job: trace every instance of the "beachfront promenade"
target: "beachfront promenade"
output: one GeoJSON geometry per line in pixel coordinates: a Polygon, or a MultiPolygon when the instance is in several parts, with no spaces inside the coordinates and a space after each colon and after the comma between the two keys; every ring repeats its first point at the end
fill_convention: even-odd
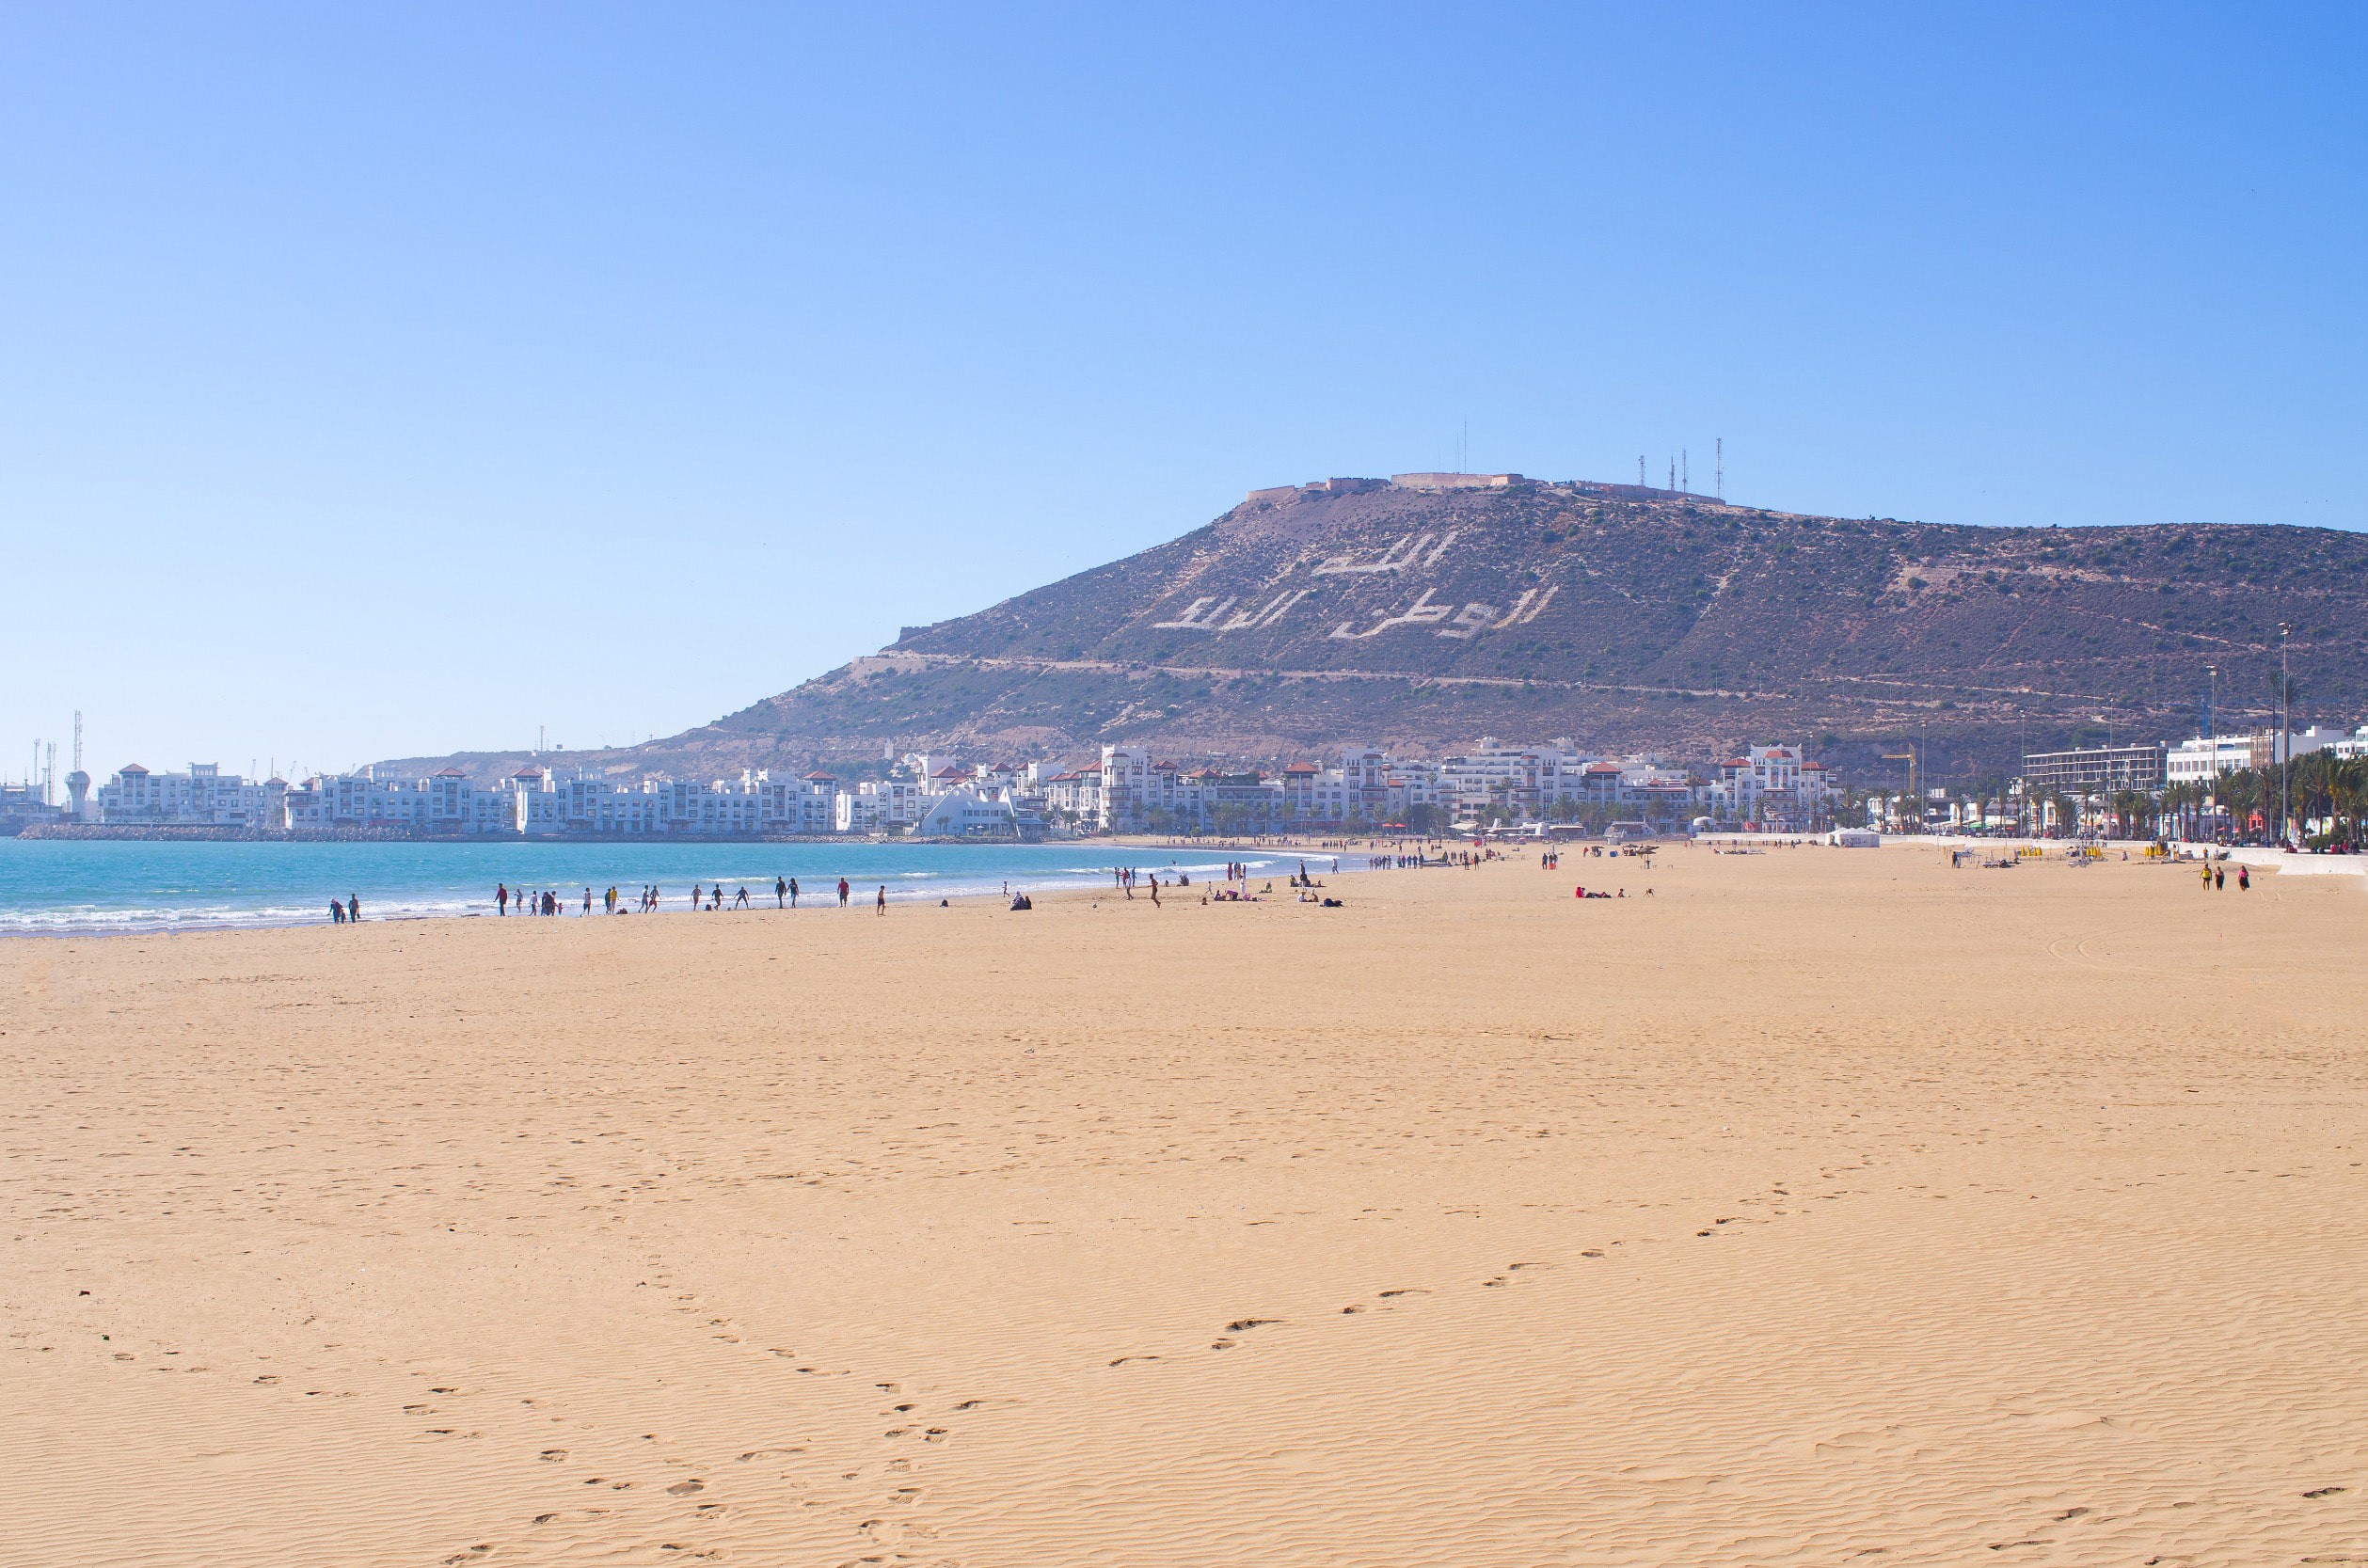
{"type": "Polygon", "coordinates": [[[2268,875],[2206,898],[2189,868],[2117,862],[1957,874],[1922,847],[1656,855],[1322,878],[1343,904],[1127,899],[1111,890],[816,918],[445,921],[0,944],[4,1354],[17,1414],[0,1432],[10,1550],[32,1561],[269,1564],[614,1561],[1230,1564],[2338,1560],[2366,1542],[2360,1432],[2368,1403],[2368,1212],[2358,1131],[2368,1119],[2350,995],[2363,891],[2348,879],[2268,875]]]}

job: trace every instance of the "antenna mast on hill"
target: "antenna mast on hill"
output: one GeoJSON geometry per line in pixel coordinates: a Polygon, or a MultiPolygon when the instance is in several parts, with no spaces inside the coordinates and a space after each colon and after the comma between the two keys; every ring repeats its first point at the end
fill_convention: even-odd
{"type": "Polygon", "coordinates": [[[1677,481],[1676,463],[1674,458],[1670,461],[1669,469],[1669,480],[1668,488],[1674,492],[1677,487],[1677,481]]]}
{"type": "Polygon", "coordinates": [[[1681,449],[1680,459],[1680,490],[1690,494],[1690,451],[1686,449],[1681,449]]]}
{"type": "Polygon", "coordinates": [[[1717,438],[1715,450],[1715,477],[1714,482],[1716,498],[1723,502],[1724,495],[1723,438],[1717,438]]]}
{"type": "Polygon", "coordinates": [[[1639,466],[1639,488],[1647,488],[1647,481],[1645,456],[1641,453],[1638,460],[1639,466]]]}

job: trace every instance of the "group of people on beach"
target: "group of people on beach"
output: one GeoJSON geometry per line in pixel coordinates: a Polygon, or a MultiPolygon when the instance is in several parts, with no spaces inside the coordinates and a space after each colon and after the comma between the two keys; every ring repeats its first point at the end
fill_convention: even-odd
{"type": "MultiPolygon", "coordinates": [[[[498,912],[506,916],[514,904],[518,913],[544,916],[558,916],[563,911],[563,898],[556,892],[547,890],[537,895],[531,895],[525,889],[512,890],[504,884],[497,884],[496,899],[498,912]]],[[[584,892],[585,911],[589,910],[590,891],[587,887],[584,892]]]]}
{"type": "MultiPolygon", "coordinates": [[[[566,897],[549,890],[537,893],[509,888],[506,883],[498,883],[493,899],[499,915],[513,913],[555,917],[564,912],[566,897]]],[[[748,887],[742,883],[727,896],[725,885],[721,879],[711,887],[696,880],[688,897],[693,912],[712,912],[755,907],[748,887]]],[[[648,883],[630,898],[612,884],[600,895],[604,914],[658,912],[663,905],[662,888],[648,883]]],[[[797,879],[776,877],[773,889],[777,909],[797,909],[802,890],[797,879]]],[[[850,906],[852,885],[843,877],[836,881],[837,904],[842,908],[850,906]]],[[[594,894],[587,886],[581,893],[580,915],[590,916],[594,894]]],[[[883,884],[877,889],[874,909],[884,915],[887,900],[883,884]]],[[[351,918],[358,918],[357,902],[351,918]]]]}
{"type": "Polygon", "coordinates": [[[333,924],[359,923],[360,915],[358,896],[350,895],[346,903],[341,904],[335,897],[329,901],[328,908],[333,924]]]}

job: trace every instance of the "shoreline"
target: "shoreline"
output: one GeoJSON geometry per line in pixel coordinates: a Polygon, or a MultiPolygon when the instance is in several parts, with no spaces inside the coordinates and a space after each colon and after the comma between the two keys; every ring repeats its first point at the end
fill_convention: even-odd
{"type": "MultiPolygon", "coordinates": [[[[845,873],[866,899],[884,881],[892,907],[1003,898],[998,884],[1038,899],[1095,891],[1110,867],[1029,870],[975,875],[954,868],[898,872],[884,879],[875,870],[857,877],[850,868],[834,872],[828,884],[799,874],[807,882],[796,910],[773,910],[761,899],[772,895],[770,877],[723,878],[727,885],[748,887],[750,906],[719,913],[801,912],[835,909],[835,876],[845,873]]],[[[138,910],[81,911],[53,923],[39,923],[42,911],[0,912],[0,944],[15,939],[45,940],[166,936],[254,929],[284,929],[334,925],[325,914],[326,894],[318,904],[281,903],[237,911],[163,914],[138,910]]],[[[585,883],[574,879],[559,917],[500,913],[489,895],[428,901],[384,893],[373,900],[365,888],[363,924],[485,919],[585,919],[580,900],[585,883]]],[[[1168,869],[1143,863],[1147,856],[1194,853],[1279,869],[1283,852],[1236,845],[1190,847],[1102,841],[1111,848],[1126,850],[1139,869],[1168,869]]],[[[687,914],[685,889],[693,878],[660,882],[670,889],[654,913],[687,914]]],[[[1070,847],[888,842],[909,844],[917,850],[948,848],[1059,850],[1070,847]]],[[[1212,865],[1197,862],[1177,868],[1195,876],[1194,891],[1211,876],[1212,865]]],[[[612,920],[644,912],[628,907],[596,915],[612,920]]],[[[622,899],[636,897],[639,884],[617,883],[622,899]]],[[[821,841],[845,848],[880,848],[839,841],[821,841]]],[[[609,880],[593,883],[596,906],[609,880]]],[[[704,871],[694,878],[703,885],[714,879],[704,871]]],[[[537,894],[549,884],[548,878],[532,890],[537,894]]],[[[497,870],[496,880],[513,879],[497,870]]]]}

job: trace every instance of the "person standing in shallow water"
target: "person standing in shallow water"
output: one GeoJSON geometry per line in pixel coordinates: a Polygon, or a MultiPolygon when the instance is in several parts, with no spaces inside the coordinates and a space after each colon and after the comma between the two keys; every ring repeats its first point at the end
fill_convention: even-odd
{"type": "Polygon", "coordinates": [[[876,907],[876,914],[884,917],[886,903],[884,884],[878,888],[876,907]]]}
{"type": "Polygon", "coordinates": [[[332,899],[329,904],[329,908],[333,924],[342,925],[345,921],[345,915],[343,907],[339,901],[332,899]]]}
{"type": "Polygon", "coordinates": [[[777,876],[776,880],[776,895],[777,909],[785,907],[787,886],[787,881],[777,876]]]}
{"type": "Polygon", "coordinates": [[[347,916],[349,923],[358,923],[359,917],[359,908],[358,895],[349,895],[347,916]]]}

